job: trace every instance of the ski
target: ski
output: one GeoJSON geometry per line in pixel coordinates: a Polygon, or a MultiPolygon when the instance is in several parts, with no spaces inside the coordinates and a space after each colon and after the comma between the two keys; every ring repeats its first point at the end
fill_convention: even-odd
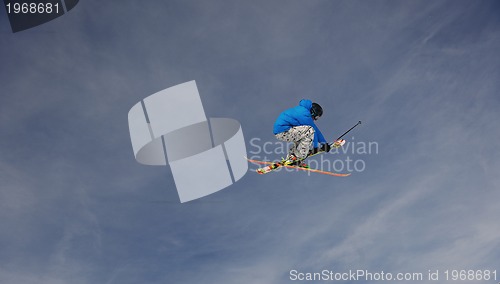
{"type": "Polygon", "coordinates": [[[352,175],[349,173],[338,173],[314,169],[307,167],[298,166],[294,165],[285,165],[279,162],[274,162],[255,160],[247,158],[246,158],[248,161],[256,164],[267,165],[267,166],[260,168],[256,170],[257,173],[262,174],[268,173],[282,167],[290,168],[305,171],[323,174],[333,176],[342,177],[346,177],[352,175]]]}

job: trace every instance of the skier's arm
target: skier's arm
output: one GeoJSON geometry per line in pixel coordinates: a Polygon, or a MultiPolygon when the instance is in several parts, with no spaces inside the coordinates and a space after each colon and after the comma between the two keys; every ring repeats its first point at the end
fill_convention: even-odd
{"type": "Polygon", "coordinates": [[[321,143],[327,143],[327,142],[323,135],[317,126],[314,123],[315,130],[318,138],[318,142],[321,143]]]}

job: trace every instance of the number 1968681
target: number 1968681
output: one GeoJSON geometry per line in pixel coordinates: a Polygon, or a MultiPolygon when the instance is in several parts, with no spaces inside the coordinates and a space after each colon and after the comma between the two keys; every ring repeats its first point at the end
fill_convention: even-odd
{"type": "Polygon", "coordinates": [[[15,14],[53,14],[51,13],[59,14],[59,3],[54,3],[56,4],[50,3],[7,3],[6,6],[8,14],[14,13],[15,14]]]}
{"type": "Polygon", "coordinates": [[[447,280],[451,280],[455,281],[459,280],[466,281],[466,280],[473,281],[482,281],[497,280],[497,271],[495,270],[447,270],[444,272],[446,279],[447,280]]]}

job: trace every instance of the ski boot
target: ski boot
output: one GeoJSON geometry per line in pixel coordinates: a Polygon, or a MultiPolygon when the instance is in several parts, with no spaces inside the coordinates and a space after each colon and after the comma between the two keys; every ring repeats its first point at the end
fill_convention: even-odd
{"type": "Polygon", "coordinates": [[[291,165],[300,161],[294,154],[290,154],[284,159],[282,159],[281,164],[287,166],[291,165]]]}
{"type": "Polygon", "coordinates": [[[294,166],[306,168],[309,168],[308,164],[307,164],[303,161],[306,159],[300,159],[293,154],[289,154],[286,159],[283,159],[281,163],[282,165],[289,166],[294,166]]]}

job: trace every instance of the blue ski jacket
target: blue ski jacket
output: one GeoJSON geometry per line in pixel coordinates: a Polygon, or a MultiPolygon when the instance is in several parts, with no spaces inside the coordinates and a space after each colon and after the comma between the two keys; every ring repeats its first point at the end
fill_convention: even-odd
{"type": "Polygon", "coordinates": [[[312,101],[310,100],[304,99],[299,102],[299,106],[294,107],[287,110],[281,113],[275,123],[273,131],[275,135],[276,134],[287,131],[291,128],[295,126],[308,125],[314,127],[315,133],[313,143],[313,147],[318,147],[320,143],[327,143],[322,133],[315,124],[311,114],[312,101]]]}

